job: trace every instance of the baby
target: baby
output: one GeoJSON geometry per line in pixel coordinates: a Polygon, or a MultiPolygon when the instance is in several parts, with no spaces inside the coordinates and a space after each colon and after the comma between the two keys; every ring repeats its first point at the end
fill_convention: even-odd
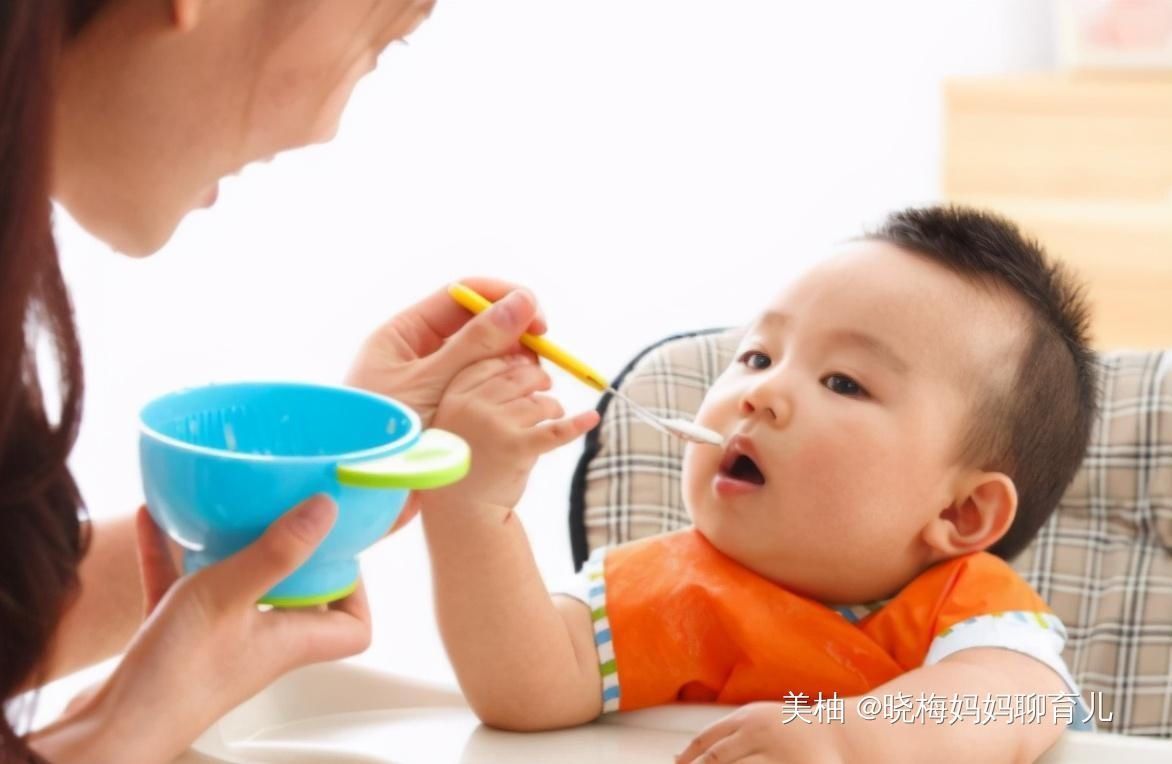
{"type": "Polygon", "coordinates": [[[1063,625],[1006,563],[1026,546],[1049,516],[1083,457],[1096,408],[1092,356],[1087,346],[1087,312],[1078,289],[1008,222],[963,208],[933,207],[895,212],[877,231],[844,246],[773,299],[746,331],[732,363],[706,395],[696,421],[725,437],[725,446],[688,445],[684,458],[683,493],[694,527],[600,551],[584,567],[574,592],[547,593],[514,510],[536,458],[597,424],[595,412],[569,417],[546,395],[550,378],[528,357],[477,363],[452,380],[433,422],[462,435],[474,449],[470,476],[452,487],[423,494],[421,512],[433,567],[439,626],[465,696],[484,723],[512,730],[537,730],[585,723],[604,713],[686,700],[748,704],[699,734],[679,761],[1030,761],[1047,749],[1066,728],[1045,712],[1032,724],[993,713],[961,715],[947,723],[898,724],[866,717],[851,696],[990,700],[1022,696],[1072,698],[1078,691],[1061,657],[1063,625]],[[846,697],[839,723],[782,723],[798,703],[846,697]]]}

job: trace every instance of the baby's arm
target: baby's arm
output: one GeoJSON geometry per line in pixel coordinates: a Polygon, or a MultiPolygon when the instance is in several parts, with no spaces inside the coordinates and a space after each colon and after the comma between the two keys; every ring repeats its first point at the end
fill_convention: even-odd
{"type": "MultiPolygon", "coordinates": [[[[887,760],[888,755],[904,761],[947,761],[951,763],[1000,761],[1011,762],[1032,762],[1055,743],[1066,727],[1044,716],[1032,724],[998,715],[986,723],[972,715],[963,716],[956,724],[928,722],[922,725],[881,720],[864,721],[857,716],[857,704],[848,701],[848,711],[855,709],[854,719],[848,714],[844,726],[854,726],[854,733],[847,737],[851,750],[856,756],[866,752],[877,760],[887,760]]],[[[913,670],[875,689],[870,695],[880,698],[901,692],[914,698],[933,693],[942,698],[974,694],[983,702],[986,697],[1063,694],[1069,691],[1063,679],[1050,667],[1030,656],[1000,648],[973,648],[954,653],[933,665],[913,670]]]]}
{"type": "Polygon", "coordinates": [[[558,403],[538,393],[549,388],[549,377],[527,357],[506,361],[495,359],[471,366],[452,381],[436,413],[435,426],[461,434],[472,447],[472,469],[465,479],[451,487],[422,494],[422,518],[430,554],[439,629],[462,689],[474,711],[487,724],[508,729],[529,730],[575,725],[591,720],[601,712],[601,685],[589,612],[582,603],[566,598],[552,598],[546,591],[521,524],[513,511],[537,456],[573,440],[597,423],[595,411],[565,419],[558,403]]]}
{"type": "MultiPolygon", "coordinates": [[[[964,715],[955,723],[927,720],[922,724],[859,716],[857,698],[846,698],[841,722],[815,719],[809,722],[795,719],[782,703],[756,703],[742,708],[705,729],[677,759],[678,764],[707,760],[706,754],[721,762],[734,762],[754,756],[798,762],[859,761],[948,762],[1033,762],[1060,737],[1066,726],[1044,718],[1035,723],[1023,723],[1021,719],[1010,721],[999,714],[983,725],[980,718],[964,715]]],[[[979,698],[1028,694],[1045,695],[1068,692],[1062,678],[1044,663],[1026,655],[999,648],[974,648],[956,652],[936,664],[911,671],[867,693],[878,699],[902,693],[913,698],[932,695],[941,698],[975,694],[979,698]]]]}

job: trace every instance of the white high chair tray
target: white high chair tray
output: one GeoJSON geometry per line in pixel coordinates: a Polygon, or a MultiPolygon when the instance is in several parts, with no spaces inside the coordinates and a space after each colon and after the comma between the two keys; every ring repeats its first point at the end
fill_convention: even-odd
{"type": "MultiPolygon", "coordinates": [[[[174,764],[251,764],[260,762],[291,764],[398,762],[485,764],[503,762],[533,761],[571,764],[601,762],[670,762],[700,728],[730,712],[728,707],[699,705],[665,707],[608,716],[598,722],[573,729],[539,733],[509,733],[482,727],[457,690],[419,683],[357,666],[339,663],[308,667],[291,674],[225,716],[174,764]]],[[[1040,760],[1046,764],[1096,764],[1103,761],[1133,764],[1166,764],[1172,760],[1172,741],[1071,732],[1040,760]]]]}

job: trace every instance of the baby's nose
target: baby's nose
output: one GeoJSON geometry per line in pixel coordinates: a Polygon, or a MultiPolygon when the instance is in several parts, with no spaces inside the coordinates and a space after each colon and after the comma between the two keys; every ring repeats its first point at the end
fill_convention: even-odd
{"type": "Polygon", "coordinates": [[[788,422],[792,412],[792,406],[787,395],[772,386],[763,384],[757,386],[748,392],[742,399],[740,407],[743,416],[758,416],[774,425],[784,425],[788,422]]]}

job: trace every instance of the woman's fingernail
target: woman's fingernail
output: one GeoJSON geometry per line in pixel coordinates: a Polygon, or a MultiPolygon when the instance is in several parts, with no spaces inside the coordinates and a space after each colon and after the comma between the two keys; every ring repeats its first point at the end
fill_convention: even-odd
{"type": "Polygon", "coordinates": [[[534,301],[527,291],[522,289],[516,289],[511,292],[494,306],[493,316],[499,325],[510,330],[523,320],[527,321],[531,319],[532,309],[534,305],[534,301]]]}
{"type": "Polygon", "coordinates": [[[334,503],[326,494],[318,494],[305,501],[302,505],[295,510],[292,521],[296,528],[307,536],[316,537],[324,534],[332,524],[334,513],[334,503]]]}

